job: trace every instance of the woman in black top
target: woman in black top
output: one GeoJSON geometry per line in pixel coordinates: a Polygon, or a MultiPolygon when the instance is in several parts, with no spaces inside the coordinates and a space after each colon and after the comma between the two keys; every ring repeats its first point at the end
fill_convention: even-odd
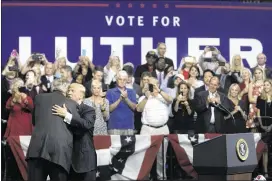
{"type": "Polygon", "coordinates": [[[231,113],[232,114],[235,121],[233,123],[233,119],[229,115],[226,120],[226,133],[243,133],[248,132],[247,127],[246,129],[247,111],[246,105],[243,100],[239,100],[238,95],[239,95],[241,91],[239,85],[235,83],[230,86],[228,93],[228,97],[231,101],[233,103],[234,109],[231,113]]]}
{"type": "Polygon", "coordinates": [[[173,102],[172,107],[172,112],[174,116],[174,124],[173,129],[174,127],[174,133],[185,134],[187,134],[189,130],[193,130],[194,112],[192,109],[192,100],[189,100],[189,97],[190,87],[186,82],[182,82],[178,85],[177,90],[177,95],[173,102]]]}
{"type": "MultiPolygon", "coordinates": [[[[258,131],[261,132],[262,132],[262,140],[267,143],[268,143],[268,141],[272,140],[271,132],[272,130],[272,81],[270,80],[265,80],[264,83],[264,87],[261,93],[261,95],[262,96],[258,97],[256,106],[258,109],[257,115],[258,115],[259,124],[258,131]]],[[[267,179],[268,177],[268,148],[266,144],[266,149],[264,150],[263,157],[263,165],[264,175],[267,179]]]]}

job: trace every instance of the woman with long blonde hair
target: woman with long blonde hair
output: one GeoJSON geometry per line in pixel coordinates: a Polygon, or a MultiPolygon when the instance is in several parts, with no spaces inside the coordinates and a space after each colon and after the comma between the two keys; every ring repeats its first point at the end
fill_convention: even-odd
{"type": "MultiPolygon", "coordinates": [[[[259,132],[265,132],[262,137],[262,140],[267,143],[268,141],[272,139],[271,133],[272,127],[272,81],[270,80],[265,80],[264,83],[264,87],[261,93],[261,95],[257,100],[257,104],[256,106],[258,109],[257,113],[259,122],[256,124],[259,124],[258,129],[259,132]]],[[[268,152],[268,148],[266,144],[266,149],[264,150],[263,157],[263,165],[264,175],[267,179],[268,175],[268,152]]]]}
{"type": "Polygon", "coordinates": [[[230,65],[231,72],[238,72],[240,73],[243,69],[244,67],[241,56],[239,55],[234,55],[232,58],[231,62],[230,63],[231,67],[230,65]]]}
{"type": "Polygon", "coordinates": [[[257,112],[256,104],[257,100],[258,97],[260,96],[264,86],[264,74],[262,69],[257,67],[258,68],[255,68],[253,75],[253,80],[249,85],[248,93],[249,103],[250,101],[249,110],[249,118],[246,125],[247,127],[247,128],[251,129],[252,132],[256,132],[256,125],[254,124],[254,120],[256,116],[257,112]]]}
{"type": "Polygon", "coordinates": [[[227,117],[227,124],[225,124],[230,126],[227,126],[227,133],[244,133],[249,131],[246,128],[247,110],[246,105],[244,101],[239,99],[239,94],[241,91],[241,90],[238,84],[235,83],[230,86],[228,93],[228,97],[233,104],[234,108],[234,109],[231,113],[233,116],[235,120],[235,124],[233,124],[233,123],[230,116],[227,117]]]}
{"type": "Polygon", "coordinates": [[[67,59],[64,57],[60,57],[56,59],[54,63],[55,71],[55,75],[53,75],[57,78],[60,78],[61,76],[60,70],[65,66],[66,66],[67,62],[67,59]]]}
{"type": "Polygon", "coordinates": [[[104,68],[104,81],[106,85],[110,86],[111,89],[114,84],[115,86],[116,81],[116,78],[115,77],[120,70],[121,70],[121,66],[119,57],[117,56],[110,56],[109,59],[108,63],[104,68]]]}

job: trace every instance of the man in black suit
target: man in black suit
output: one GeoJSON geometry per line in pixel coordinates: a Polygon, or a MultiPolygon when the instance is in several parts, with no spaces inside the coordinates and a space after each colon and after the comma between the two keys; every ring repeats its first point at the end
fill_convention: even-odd
{"type": "Polygon", "coordinates": [[[226,63],[225,66],[221,66],[220,69],[221,67],[221,74],[218,76],[220,81],[220,88],[224,89],[223,90],[222,94],[223,93],[227,95],[229,90],[230,85],[235,83],[239,84],[239,83],[234,75],[233,77],[230,71],[230,64],[226,63]]]}
{"type": "Polygon", "coordinates": [[[166,44],[162,42],[159,42],[157,46],[157,53],[159,58],[163,58],[165,59],[166,67],[172,67],[170,66],[174,67],[173,60],[169,58],[165,57],[166,49],[166,44]]]}
{"type": "MultiPolygon", "coordinates": [[[[65,104],[67,108],[73,115],[77,115],[77,104],[76,102],[65,97],[66,92],[69,85],[68,81],[62,79],[58,79],[53,82],[53,91],[55,92],[44,94],[40,94],[36,96],[35,101],[35,106],[33,114],[33,117],[35,125],[26,157],[26,160],[28,164],[28,181],[46,181],[47,176],[49,175],[51,180],[60,181],[66,181],[68,176],[69,171],[71,166],[72,159],[73,143],[73,136],[71,131],[61,117],[52,115],[51,107],[57,104],[61,105],[65,104]]],[[[75,121],[73,124],[74,125],[80,124],[75,121]]]]}
{"type": "Polygon", "coordinates": [[[104,76],[103,67],[99,66],[96,66],[94,69],[92,74],[93,78],[89,81],[84,84],[84,86],[86,90],[85,97],[88,98],[92,96],[91,90],[92,80],[97,80],[101,82],[102,84],[102,91],[105,92],[107,91],[107,85],[104,83],[103,78],[104,76]]]}
{"type": "Polygon", "coordinates": [[[53,106],[53,114],[57,115],[63,118],[63,121],[70,125],[76,124],[73,129],[74,134],[73,149],[72,162],[72,166],[73,170],[77,173],[76,178],[77,181],[81,180],[83,181],[96,180],[96,168],[97,164],[96,162],[97,158],[93,142],[93,132],[95,120],[96,119],[95,110],[84,102],[83,101],[85,94],[85,88],[83,85],[76,83],[72,83],[69,87],[67,94],[68,97],[78,103],[78,111],[79,115],[75,114],[69,113],[65,104],[61,107],[57,105],[53,106]]]}
{"type": "Polygon", "coordinates": [[[267,76],[265,78],[271,79],[272,77],[272,68],[267,66],[266,64],[267,58],[265,54],[261,53],[259,55],[258,53],[257,59],[257,63],[258,63],[256,67],[255,65],[255,67],[251,69],[252,73],[252,75],[257,67],[261,68],[264,72],[265,74],[263,75],[267,76]]]}
{"type": "Polygon", "coordinates": [[[215,76],[210,79],[209,88],[207,91],[203,91],[195,95],[195,109],[197,113],[196,128],[196,132],[201,133],[224,133],[224,120],[225,122],[224,116],[228,115],[228,112],[224,110],[224,108],[229,109],[227,110],[232,111],[230,100],[223,94],[217,91],[219,87],[219,81],[218,77],[215,76]]]}
{"type": "MultiPolygon", "coordinates": [[[[212,70],[208,69],[206,69],[203,73],[203,77],[204,85],[200,87],[195,89],[194,96],[194,97],[199,93],[203,91],[207,91],[209,88],[210,79],[215,76],[216,76],[214,72],[212,70]]],[[[219,92],[224,92],[224,91],[220,86],[218,89],[219,92]]]]}
{"type": "Polygon", "coordinates": [[[155,65],[155,61],[157,60],[158,56],[157,56],[155,51],[149,51],[146,55],[146,62],[148,63],[141,65],[140,65],[137,67],[134,75],[135,81],[136,84],[140,85],[140,83],[141,77],[143,72],[150,72],[154,78],[155,76],[156,78],[155,65]]]}
{"type": "Polygon", "coordinates": [[[42,87],[44,93],[48,93],[51,92],[51,86],[54,79],[55,79],[53,74],[54,72],[54,64],[50,62],[47,62],[45,65],[44,70],[45,68],[45,75],[42,75],[40,79],[41,79],[41,83],[42,87]]]}

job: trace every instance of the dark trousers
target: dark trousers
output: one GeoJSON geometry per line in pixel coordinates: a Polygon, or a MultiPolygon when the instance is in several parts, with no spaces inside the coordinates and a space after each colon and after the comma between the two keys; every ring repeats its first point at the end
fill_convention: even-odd
{"type": "Polygon", "coordinates": [[[217,133],[216,129],[215,124],[209,124],[208,130],[207,133],[217,133]]]}
{"type": "Polygon", "coordinates": [[[39,158],[34,158],[36,159],[31,159],[27,161],[28,167],[28,181],[46,181],[48,175],[50,176],[50,180],[53,181],[67,181],[68,177],[68,174],[66,170],[62,167],[61,166],[43,159],[39,158]]]}
{"type": "Polygon", "coordinates": [[[69,176],[69,181],[95,181],[96,179],[96,170],[88,171],[90,172],[81,173],[77,173],[74,171],[75,170],[71,168],[71,170],[69,176]]]}

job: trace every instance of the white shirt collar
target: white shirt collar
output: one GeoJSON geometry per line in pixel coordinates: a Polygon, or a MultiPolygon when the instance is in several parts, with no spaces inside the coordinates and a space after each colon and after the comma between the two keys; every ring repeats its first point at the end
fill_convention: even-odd
{"type": "Polygon", "coordinates": [[[208,91],[210,96],[215,96],[217,93],[217,91],[213,93],[209,91],[208,91]]]}
{"type": "Polygon", "coordinates": [[[257,66],[262,69],[263,69],[267,66],[265,64],[261,66],[259,65],[257,66]]]}

